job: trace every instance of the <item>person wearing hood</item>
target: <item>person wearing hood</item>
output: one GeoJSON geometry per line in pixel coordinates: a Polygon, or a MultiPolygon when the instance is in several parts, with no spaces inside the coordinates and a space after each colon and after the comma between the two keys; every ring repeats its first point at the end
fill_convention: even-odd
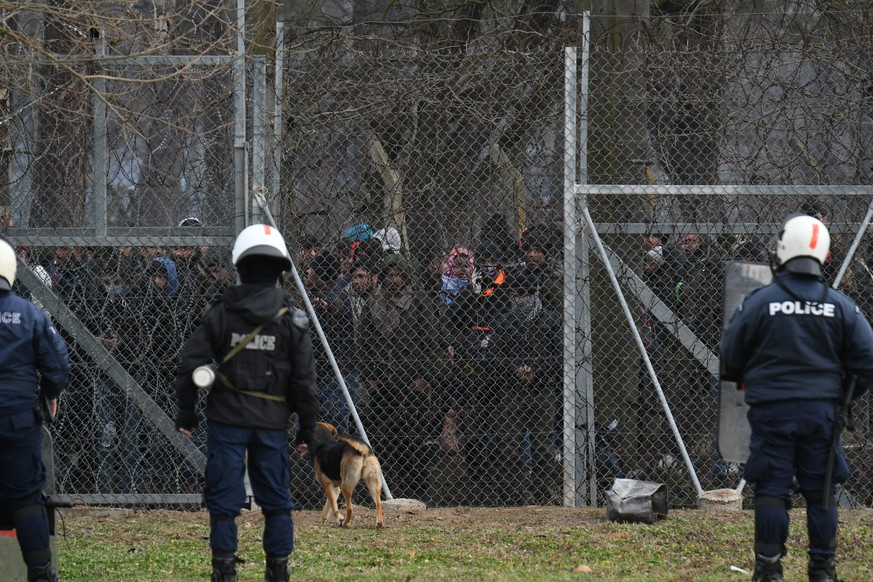
{"type": "Polygon", "coordinates": [[[382,250],[385,254],[399,254],[402,248],[402,240],[401,235],[398,229],[392,226],[381,229],[374,234],[373,238],[380,242],[382,250]]]}
{"type": "Polygon", "coordinates": [[[474,254],[464,247],[457,247],[450,252],[446,261],[443,266],[442,279],[442,288],[438,296],[447,305],[451,305],[458,297],[464,288],[470,284],[475,270],[474,254]]]}
{"type": "MultiPolygon", "coordinates": [[[[487,245],[494,246],[498,255],[503,259],[505,266],[514,265],[518,259],[519,250],[518,246],[513,238],[509,224],[505,216],[499,213],[494,213],[485,222],[482,227],[480,237],[480,245],[487,245]]],[[[477,248],[477,258],[479,253],[477,248]]]]}
{"type": "Polygon", "coordinates": [[[203,264],[205,270],[209,275],[209,283],[205,287],[200,305],[202,306],[200,313],[201,316],[212,303],[220,299],[224,291],[234,285],[235,281],[235,270],[229,252],[224,249],[211,249],[204,257],[203,264]]]}
{"type": "Polygon", "coordinates": [[[288,558],[294,547],[287,434],[292,413],[297,413],[299,424],[296,434],[296,450],[305,455],[314,430],[319,401],[316,389],[315,368],[308,316],[294,307],[279,284],[282,273],[291,269],[291,260],[282,235],[270,225],[256,224],[245,228],[236,239],[231,256],[241,283],[224,291],[221,299],[205,313],[202,323],[186,342],[175,381],[178,408],[176,429],[189,438],[198,429],[195,409],[199,388],[211,387],[206,405],[207,459],[204,501],[210,516],[210,540],[213,582],[236,581],[237,519],[245,502],[244,474],[247,466],[255,503],[261,508],[265,521],[263,539],[267,581],[289,581],[288,558]]]}
{"type": "MultiPolygon", "coordinates": [[[[142,412],[129,398],[124,389],[105,373],[100,373],[93,380],[95,401],[94,410],[97,426],[96,468],[97,490],[102,493],[133,493],[141,483],[140,462],[142,458],[141,444],[142,412]]],[[[136,333],[130,323],[135,319],[123,270],[127,263],[111,248],[104,251],[97,261],[97,271],[101,284],[99,305],[95,317],[95,339],[117,360],[124,365],[135,357],[135,342],[129,341],[130,337],[136,333]]]]}
{"type": "Polygon", "coordinates": [[[145,378],[154,373],[158,374],[154,382],[148,382],[149,386],[167,386],[167,380],[172,380],[174,367],[183,338],[176,328],[177,299],[180,286],[174,262],[166,257],[157,257],[149,263],[137,298],[139,302],[141,326],[138,345],[139,369],[145,378]]]}
{"type": "Polygon", "coordinates": [[[533,275],[537,279],[541,296],[551,310],[560,313],[564,311],[563,300],[563,264],[559,261],[560,253],[560,247],[554,231],[545,225],[533,225],[526,231],[521,242],[524,266],[520,271],[526,275],[533,275]]]}

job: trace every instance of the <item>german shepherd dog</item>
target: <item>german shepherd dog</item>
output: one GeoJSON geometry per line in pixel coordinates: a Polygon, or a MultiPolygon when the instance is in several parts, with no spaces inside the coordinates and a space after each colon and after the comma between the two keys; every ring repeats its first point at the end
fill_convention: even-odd
{"type": "Polygon", "coordinates": [[[348,527],[352,520],[352,493],[359,482],[363,480],[375,504],[377,527],[384,527],[381,495],[382,491],[380,463],[371,448],[362,441],[343,435],[339,435],[336,428],[327,423],[317,421],[313,441],[308,444],[316,478],[324,488],[327,498],[322,514],[321,524],[325,524],[331,512],[340,526],[348,527]],[[341,518],[337,503],[340,490],[343,495],[345,503],[345,518],[341,518]]]}

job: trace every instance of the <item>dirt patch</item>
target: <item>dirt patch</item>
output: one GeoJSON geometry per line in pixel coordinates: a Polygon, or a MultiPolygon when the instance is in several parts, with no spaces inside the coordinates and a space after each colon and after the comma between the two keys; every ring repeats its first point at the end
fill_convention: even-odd
{"type": "MultiPolygon", "coordinates": [[[[556,506],[524,506],[520,507],[466,507],[432,508],[417,512],[407,512],[387,509],[384,514],[386,527],[394,525],[431,525],[467,528],[500,526],[515,527],[555,527],[605,523],[605,509],[588,507],[568,508],[556,506]]],[[[180,512],[163,510],[113,509],[101,508],[77,507],[64,510],[67,515],[96,520],[133,515],[160,520],[162,513],[170,522],[186,514],[195,520],[200,512],[180,512]]],[[[313,510],[295,510],[292,515],[296,524],[303,527],[320,526],[322,512],[313,510]]],[[[368,507],[355,506],[353,527],[371,528],[375,521],[375,511],[368,507]]],[[[732,511],[718,514],[717,520],[726,523],[741,523],[752,518],[752,511],[732,511]]],[[[238,520],[239,525],[261,523],[263,516],[259,510],[244,510],[238,520]]],[[[670,512],[670,516],[685,516],[696,514],[699,510],[675,510],[670,512]]]]}
{"type": "MultiPolygon", "coordinates": [[[[508,527],[525,528],[575,526],[590,524],[606,523],[605,509],[588,507],[570,508],[554,506],[525,506],[521,507],[488,508],[470,507],[434,508],[419,512],[385,511],[384,517],[386,527],[405,525],[427,526],[431,525],[463,528],[492,527],[508,527]]],[[[304,527],[321,525],[321,511],[304,510],[292,512],[296,525],[304,527]]],[[[375,512],[372,508],[355,506],[353,527],[371,528],[375,521],[375,512]]],[[[726,512],[734,515],[719,514],[718,521],[740,523],[753,518],[752,512],[742,512],[726,512]]],[[[262,519],[260,512],[246,511],[240,519],[246,522],[256,522],[262,519]]],[[[677,510],[670,515],[676,516],[699,513],[695,510],[677,510]]]]}
{"type": "Polygon", "coordinates": [[[494,508],[478,508],[465,507],[429,509],[418,514],[391,513],[386,515],[386,521],[401,524],[414,524],[425,525],[429,524],[448,525],[478,525],[483,526],[506,525],[536,526],[548,524],[553,526],[568,525],[604,520],[604,510],[595,508],[570,508],[545,506],[526,506],[524,507],[494,508]]]}

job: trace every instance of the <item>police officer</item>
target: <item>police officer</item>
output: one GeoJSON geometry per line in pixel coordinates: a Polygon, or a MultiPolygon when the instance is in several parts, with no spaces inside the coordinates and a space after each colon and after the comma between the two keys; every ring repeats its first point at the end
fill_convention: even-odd
{"type": "Polygon", "coordinates": [[[198,393],[191,374],[204,364],[219,363],[206,405],[207,429],[207,459],[204,499],[210,515],[210,545],[212,553],[212,581],[236,581],[237,530],[235,521],[245,501],[244,474],[247,465],[255,501],[262,509],[265,520],[263,544],[266,555],[266,581],[288,581],[288,557],[293,550],[292,501],[290,497],[287,433],[291,413],[298,413],[297,450],[303,455],[313,430],[318,403],[311,341],[305,312],[288,308],[290,300],[279,286],[281,272],[291,269],[291,260],[283,237],[276,229],[264,224],[250,225],[238,235],[231,254],[241,283],[224,291],[222,298],[205,313],[201,324],[186,342],[175,384],[179,408],[175,427],[188,437],[196,428],[195,401],[198,393]]]}
{"type": "MultiPolygon", "coordinates": [[[[823,222],[810,216],[790,216],[775,240],[774,282],[750,294],[736,311],[721,340],[721,379],[734,381],[744,387],[751,431],[750,454],[745,469],[745,478],[755,485],[755,570],[753,580],[783,580],[781,562],[789,527],[788,506],[794,477],[806,501],[809,544],[808,576],[811,581],[836,581],[835,560],[837,521],[833,486],[826,490],[826,469],[836,427],[837,410],[849,378],[857,377],[856,398],[873,382],[873,330],[857,306],[841,292],[829,288],[822,276],[822,267],[829,253],[830,236],[823,222]]],[[[845,483],[850,472],[842,451],[838,446],[831,483],[845,483]]]]}
{"type": "Polygon", "coordinates": [[[53,417],[57,411],[57,399],[67,382],[70,370],[67,346],[52,326],[43,311],[11,291],[17,271],[16,255],[12,247],[4,240],[0,240],[0,507],[3,512],[11,512],[23,558],[26,565],[28,581],[53,581],[58,579],[52,567],[49,540],[49,525],[45,509],[45,499],[42,492],[47,477],[42,458],[40,421],[37,410],[37,385],[48,404],[48,411],[53,417]]]}

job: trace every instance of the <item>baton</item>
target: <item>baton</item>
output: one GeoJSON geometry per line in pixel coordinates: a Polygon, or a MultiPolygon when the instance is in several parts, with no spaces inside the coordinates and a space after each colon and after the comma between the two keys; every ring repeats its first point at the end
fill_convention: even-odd
{"type": "MultiPolygon", "coordinates": [[[[852,375],[849,382],[844,395],[844,400],[837,415],[832,442],[828,457],[825,475],[824,488],[824,493],[822,503],[822,509],[826,512],[829,508],[835,461],[841,434],[844,424],[843,420],[844,416],[850,416],[851,404],[856,385],[857,379],[857,375],[852,375]]],[[[849,425],[852,423],[846,422],[845,424],[849,425]]]]}
{"type": "Polygon", "coordinates": [[[37,398],[37,404],[39,415],[44,425],[48,426],[52,424],[54,420],[49,405],[49,400],[42,389],[40,391],[37,398]]]}

